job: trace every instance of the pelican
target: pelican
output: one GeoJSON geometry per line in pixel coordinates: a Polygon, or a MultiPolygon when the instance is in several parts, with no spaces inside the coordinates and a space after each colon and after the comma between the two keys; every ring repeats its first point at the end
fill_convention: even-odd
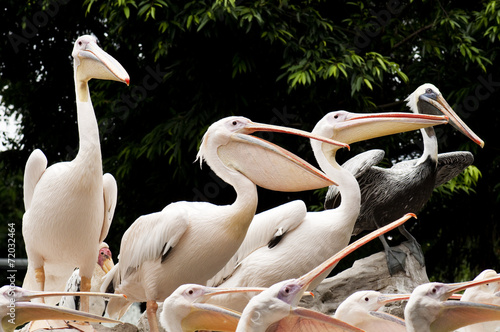
{"type": "MultiPolygon", "coordinates": [[[[362,206],[352,234],[357,235],[363,231],[369,231],[381,226],[393,220],[398,216],[410,211],[417,212],[421,210],[430,197],[433,189],[453,178],[474,161],[471,152],[455,152],[438,154],[438,144],[434,129],[429,127],[420,129],[423,138],[424,150],[420,158],[395,164],[392,168],[382,168],[375,166],[384,156],[384,150],[371,150],[353,157],[341,166],[355,175],[361,189],[361,198],[362,206]]],[[[458,116],[447,103],[438,89],[433,84],[423,84],[414,91],[406,100],[409,107],[415,114],[443,114],[449,117],[450,123],[474,142],[482,147],[484,143],[458,116]]],[[[399,250],[390,248],[384,237],[380,237],[387,255],[389,271],[393,274],[405,268],[406,253],[399,250]]],[[[405,228],[401,227],[399,231],[409,240],[408,247],[423,267],[424,259],[419,244],[405,228]]],[[[330,187],[325,200],[325,208],[329,209],[337,206],[341,195],[340,188],[330,187]]]]}
{"type": "Polygon", "coordinates": [[[163,310],[160,317],[160,322],[166,331],[195,331],[199,330],[222,331],[235,331],[241,314],[238,312],[222,307],[204,303],[209,297],[230,292],[261,292],[265,288],[238,288],[230,289],[209,287],[196,284],[186,284],[178,287],[163,303],[163,310]]]}
{"type": "MultiPolygon", "coordinates": [[[[349,243],[354,225],[360,209],[361,199],[359,187],[353,175],[339,166],[335,160],[336,147],[320,143],[313,140],[311,144],[315,156],[322,170],[331,178],[337,182],[344,196],[342,203],[338,208],[319,212],[307,212],[304,202],[296,201],[285,204],[257,215],[252,222],[244,242],[238,251],[228,263],[207,285],[226,287],[269,287],[277,282],[300,276],[343,248],[349,243]]],[[[387,113],[359,114],[343,111],[336,111],[326,115],[318,122],[313,131],[315,134],[349,143],[380,136],[446,123],[446,117],[406,113],[387,113]]],[[[249,300],[248,295],[238,293],[223,295],[210,299],[210,303],[224,305],[241,312],[249,300]]],[[[319,277],[310,287],[315,287],[323,280],[319,277]]],[[[323,278],[327,276],[330,271],[325,271],[323,278]]]]}
{"type": "Polygon", "coordinates": [[[236,332],[285,331],[363,331],[337,319],[308,309],[297,307],[297,306],[305,290],[310,289],[311,284],[317,283],[317,279],[321,279],[325,272],[330,270],[344,257],[369,241],[402,224],[415,215],[410,213],[393,222],[379,229],[354,242],[299,278],[282,281],[273,285],[267,290],[253,297],[243,311],[236,332]]]}
{"type": "MultiPolygon", "coordinates": [[[[493,282],[491,283],[484,284],[466,289],[460,301],[465,301],[477,303],[500,305],[500,282],[493,282]]],[[[471,325],[464,327],[459,331],[463,332],[496,331],[500,326],[500,321],[494,321],[471,325]]],[[[482,272],[474,279],[475,281],[493,278],[498,275],[495,270],[487,269],[482,272]]]]}
{"type": "Polygon", "coordinates": [[[354,293],[341,303],[335,312],[334,317],[368,332],[376,332],[380,331],[391,332],[406,332],[405,322],[401,318],[382,312],[378,311],[381,307],[390,302],[409,299],[410,294],[383,294],[377,291],[363,290],[354,293]]]}
{"type": "Polygon", "coordinates": [[[272,190],[287,191],[297,191],[317,188],[334,183],[320,171],[284,149],[249,134],[258,131],[274,131],[294,134],[317,139],[342,146],[346,145],[302,131],[288,128],[255,123],[244,117],[228,117],[216,122],[209,127],[203,138],[197,157],[200,163],[204,160],[218,176],[231,185],[236,192],[236,200],[232,205],[219,206],[204,202],[178,202],[167,205],[162,211],[139,217],[124,234],[121,243],[119,261],[106,277],[101,290],[114,291],[127,295],[129,301],[111,299],[106,310],[111,317],[120,317],[133,301],[147,301],[147,315],[152,332],[158,330],[156,317],[157,301],[162,302],[179,286],[186,283],[205,284],[207,280],[220,270],[237,250],[244,238],[249,225],[255,213],[257,204],[257,192],[256,185],[272,190]]]}
{"type": "MultiPolygon", "coordinates": [[[[118,62],[99,47],[94,36],[84,35],[76,40],[72,54],[74,61],[74,77],[76,89],[78,127],[80,140],[78,153],[74,160],[55,164],[46,169],[47,159],[39,149],[33,151],[26,164],[24,182],[24,200],[26,212],[23,217],[22,231],[28,258],[28,270],[23,287],[35,290],[59,291],[63,290],[75,267],[80,267],[81,283],[81,291],[88,291],[91,287],[91,279],[99,246],[107,235],[116,205],[117,187],[115,179],[109,174],[103,175],[98,126],[90,97],[88,82],[91,78],[120,81],[129,84],[129,77],[125,70],[118,62]]],[[[89,312],[88,298],[82,298],[81,310],[89,312]]]]}
{"type": "Polygon", "coordinates": [[[418,286],[413,291],[405,308],[405,320],[408,332],[440,332],[453,331],[461,327],[473,324],[489,321],[500,320],[500,306],[483,304],[461,301],[446,301],[454,293],[464,289],[482,284],[500,281],[500,276],[493,278],[453,284],[433,283],[429,283],[418,286]]]}
{"type": "MultiPolygon", "coordinates": [[[[111,252],[108,245],[104,242],[100,246],[98,257],[98,260],[95,266],[91,281],[91,291],[95,292],[99,291],[103,281],[104,276],[109,272],[114,265],[111,252]]],[[[104,316],[106,303],[103,298],[95,297],[89,299],[89,312],[94,314],[104,316]]],[[[79,273],[79,269],[75,269],[66,285],[65,292],[76,292],[80,291],[81,279],[79,273]]],[[[58,305],[65,307],[78,310],[80,306],[80,297],[76,296],[63,296],[58,305]]]]}
{"type": "Polygon", "coordinates": [[[42,297],[68,295],[91,296],[122,297],[122,295],[114,294],[108,294],[89,292],[72,293],[62,292],[35,292],[12,286],[4,286],[0,288],[0,315],[1,319],[0,332],[12,332],[16,327],[29,321],[50,319],[65,320],[76,320],[90,322],[98,322],[121,323],[115,320],[80,311],[48,305],[43,303],[36,303],[28,302],[33,299],[42,297]]]}

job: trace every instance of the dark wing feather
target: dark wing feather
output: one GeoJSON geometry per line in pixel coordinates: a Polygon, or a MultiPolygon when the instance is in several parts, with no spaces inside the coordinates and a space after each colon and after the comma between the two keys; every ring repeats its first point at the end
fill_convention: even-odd
{"type": "Polygon", "coordinates": [[[435,184],[435,188],[447,182],[458,175],[466,168],[474,162],[474,158],[471,152],[465,151],[455,151],[457,152],[442,153],[438,155],[438,162],[436,180],[435,184]]]}

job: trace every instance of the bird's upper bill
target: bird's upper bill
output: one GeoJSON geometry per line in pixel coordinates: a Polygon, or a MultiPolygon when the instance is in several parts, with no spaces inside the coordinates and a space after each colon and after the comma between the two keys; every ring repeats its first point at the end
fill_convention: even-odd
{"type": "Polygon", "coordinates": [[[121,64],[97,45],[97,39],[93,36],[89,35],[85,35],[80,37],[76,40],[72,54],[77,68],[77,78],[87,81],[93,78],[98,79],[113,80],[125,83],[129,86],[130,79],[128,74],[121,64]]]}

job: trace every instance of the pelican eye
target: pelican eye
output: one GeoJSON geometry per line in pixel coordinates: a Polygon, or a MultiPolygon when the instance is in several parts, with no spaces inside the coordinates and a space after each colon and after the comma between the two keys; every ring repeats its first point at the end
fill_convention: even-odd
{"type": "Polygon", "coordinates": [[[367,302],[369,301],[369,298],[367,297],[366,296],[364,300],[367,302]]]}
{"type": "Polygon", "coordinates": [[[339,117],[338,113],[337,115],[336,113],[334,116],[335,119],[338,119],[339,117]]]}
{"type": "Polygon", "coordinates": [[[78,44],[79,45],[81,46],[82,45],[82,41],[79,41],[78,44]]]}
{"type": "Polygon", "coordinates": [[[429,88],[427,88],[426,91],[427,94],[429,94],[433,93],[433,90],[429,88]]]}
{"type": "Polygon", "coordinates": [[[437,291],[437,289],[436,288],[432,288],[432,292],[434,295],[437,291]]]}
{"type": "Polygon", "coordinates": [[[188,293],[190,295],[194,294],[194,292],[191,288],[190,290],[189,288],[188,293]]]}
{"type": "Polygon", "coordinates": [[[238,122],[236,120],[232,122],[232,125],[236,126],[238,122]]]}

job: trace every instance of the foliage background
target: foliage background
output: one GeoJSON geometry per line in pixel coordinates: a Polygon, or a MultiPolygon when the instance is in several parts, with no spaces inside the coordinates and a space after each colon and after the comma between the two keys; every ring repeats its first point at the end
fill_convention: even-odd
{"type": "MultiPolygon", "coordinates": [[[[0,152],[0,245],[1,258],[7,256],[7,224],[16,223],[16,256],[26,258],[21,231],[23,208],[22,185],[24,165],[32,150],[39,147],[48,156],[49,164],[72,159],[77,151],[78,143],[71,56],[72,44],[79,35],[93,32],[99,39],[102,47],[126,68],[132,80],[129,87],[113,82],[94,81],[90,83],[93,103],[100,125],[104,171],[114,174],[119,186],[119,202],[107,242],[117,257],[122,232],[140,215],[158,211],[171,202],[181,200],[207,200],[219,204],[231,203],[235,193],[205,167],[201,169],[193,163],[201,137],[212,122],[229,115],[243,115],[255,121],[279,124],[309,130],[327,112],[340,109],[358,112],[389,111],[408,111],[403,101],[420,83],[435,83],[453,108],[486,143],[482,150],[450,126],[437,127],[440,151],[469,150],[475,155],[475,167],[437,190],[416,221],[408,225],[424,249],[429,277],[434,280],[450,281],[470,279],[486,268],[500,270],[499,215],[500,193],[500,113],[498,108],[500,81],[498,61],[500,30],[500,1],[398,1],[380,2],[358,1],[340,4],[336,1],[249,1],[87,0],[83,2],[64,0],[2,1],[0,56],[0,86],[5,115],[16,114],[21,121],[20,140],[12,141],[7,150],[0,152]]],[[[417,157],[422,148],[419,132],[414,132],[353,144],[350,152],[342,151],[337,158],[341,162],[361,151],[373,148],[386,150],[385,167],[400,159],[417,157]]],[[[321,209],[325,191],[279,194],[260,189],[259,212],[293,199],[302,199],[313,209],[321,209]]],[[[265,135],[269,139],[314,163],[308,141],[277,135],[265,135]]],[[[381,243],[375,242],[342,263],[335,271],[349,266],[353,259],[381,250],[381,243]]],[[[401,241],[397,232],[392,235],[395,245],[401,241]]],[[[22,281],[22,271],[18,271],[18,282],[22,281]]]]}

